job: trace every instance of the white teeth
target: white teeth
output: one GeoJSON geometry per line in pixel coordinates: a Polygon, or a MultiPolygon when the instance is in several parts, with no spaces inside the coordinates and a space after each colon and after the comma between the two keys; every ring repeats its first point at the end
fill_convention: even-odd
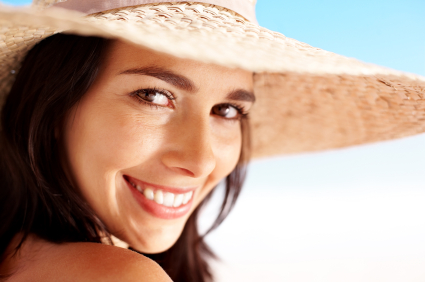
{"type": "Polygon", "coordinates": [[[193,195],[193,191],[185,193],[186,194],[175,194],[168,192],[163,192],[162,190],[158,190],[154,191],[154,189],[146,187],[143,191],[140,185],[134,185],[136,184],[129,182],[133,186],[149,200],[153,200],[154,201],[158,204],[163,205],[167,207],[174,207],[176,208],[186,204],[190,201],[193,195]]]}
{"type": "Polygon", "coordinates": [[[171,193],[168,192],[164,194],[164,201],[163,205],[168,207],[172,207],[174,202],[174,199],[175,197],[173,193],[171,193]]]}
{"type": "Polygon", "coordinates": [[[161,190],[157,190],[154,196],[154,199],[157,204],[163,204],[163,192],[161,190]]]}
{"type": "Polygon", "coordinates": [[[176,195],[174,200],[173,207],[178,207],[182,205],[184,196],[183,194],[180,194],[176,195]]]}
{"type": "Polygon", "coordinates": [[[192,190],[191,192],[185,193],[184,196],[183,200],[183,204],[187,204],[190,200],[192,198],[193,192],[192,190]]]}
{"type": "Polygon", "coordinates": [[[150,200],[153,200],[154,198],[154,193],[152,189],[148,188],[147,187],[144,191],[144,193],[143,193],[146,198],[150,200]]]}
{"type": "Polygon", "coordinates": [[[167,207],[173,207],[177,208],[182,205],[186,205],[191,199],[193,195],[193,191],[182,194],[175,194],[168,192],[164,192],[161,190],[155,190],[155,188],[151,186],[145,185],[143,190],[141,186],[129,181],[129,183],[149,200],[153,200],[158,204],[163,205],[167,207]]]}

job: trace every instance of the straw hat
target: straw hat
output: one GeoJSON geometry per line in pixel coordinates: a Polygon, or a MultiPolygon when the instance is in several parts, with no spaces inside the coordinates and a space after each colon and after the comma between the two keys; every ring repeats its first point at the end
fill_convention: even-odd
{"type": "Polygon", "coordinates": [[[365,63],[316,48],[260,27],[255,20],[255,0],[200,0],[196,2],[149,0],[35,0],[31,8],[16,8],[0,6],[0,101],[5,99],[23,58],[32,46],[47,36],[63,31],[75,34],[100,36],[119,39],[179,57],[227,66],[241,68],[255,72],[255,90],[257,101],[251,115],[253,156],[258,157],[335,148],[402,137],[425,132],[425,78],[365,63]]]}

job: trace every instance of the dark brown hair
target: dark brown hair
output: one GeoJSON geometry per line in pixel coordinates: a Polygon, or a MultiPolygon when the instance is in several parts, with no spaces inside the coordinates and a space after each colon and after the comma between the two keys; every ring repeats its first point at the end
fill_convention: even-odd
{"type": "MultiPolygon", "coordinates": [[[[100,234],[110,234],[107,228],[97,217],[91,208],[79,195],[76,188],[66,176],[60,161],[60,153],[54,131],[60,126],[65,114],[79,101],[95,80],[109,40],[96,37],[84,37],[73,35],[56,34],[40,42],[31,49],[24,60],[1,113],[0,151],[1,155],[0,162],[0,258],[5,259],[3,255],[12,238],[18,233],[24,234],[23,241],[27,235],[33,234],[52,242],[101,242],[100,234]]],[[[179,239],[171,248],[163,253],[148,256],[160,264],[174,281],[204,282],[212,280],[212,274],[209,268],[207,259],[215,257],[204,241],[204,235],[198,234],[197,219],[205,199],[189,218],[179,239]]],[[[236,202],[245,178],[249,144],[248,119],[242,119],[241,126],[243,141],[239,163],[234,170],[225,180],[225,194],[219,215],[209,231],[215,229],[226,217],[236,202]]]]}

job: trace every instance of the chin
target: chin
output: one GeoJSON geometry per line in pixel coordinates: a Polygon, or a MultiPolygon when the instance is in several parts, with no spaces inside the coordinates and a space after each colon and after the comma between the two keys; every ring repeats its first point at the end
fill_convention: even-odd
{"type": "Polygon", "coordinates": [[[165,228],[159,228],[159,230],[151,231],[141,231],[138,236],[125,240],[131,248],[141,253],[148,254],[156,254],[164,252],[171,248],[175,244],[179,238],[184,228],[184,224],[182,225],[165,228]]]}

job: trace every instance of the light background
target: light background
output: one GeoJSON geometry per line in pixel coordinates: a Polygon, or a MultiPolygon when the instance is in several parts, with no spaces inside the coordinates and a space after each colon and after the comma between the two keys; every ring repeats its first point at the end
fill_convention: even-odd
{"type": "MultiPolygon", "coordinates": [[[[255,162],[251,165],[248,180],[236,208],[220,228],[208,237],[208,241],[221,258],[223,262],[213,264],[220,281],[375,281],[425,281],[425,177],[424,173],[425,157],[425,134],[406,139],[320,153],[282,157],[255,162]]],[[[259,0],[257,7],[258,20],[261,25],[317,47],[355,58],[404,71],[425,75],[425,0],[359,0],[355,1],[307,0],[288,1],[278,0],[259,0]]],[[[213,205],[206,211],[202,225],[206,226],[213,214],[213,205]]],[[[9,1],[5,3],[18,5],[26,4],[30,1],[9,1]]]]}

